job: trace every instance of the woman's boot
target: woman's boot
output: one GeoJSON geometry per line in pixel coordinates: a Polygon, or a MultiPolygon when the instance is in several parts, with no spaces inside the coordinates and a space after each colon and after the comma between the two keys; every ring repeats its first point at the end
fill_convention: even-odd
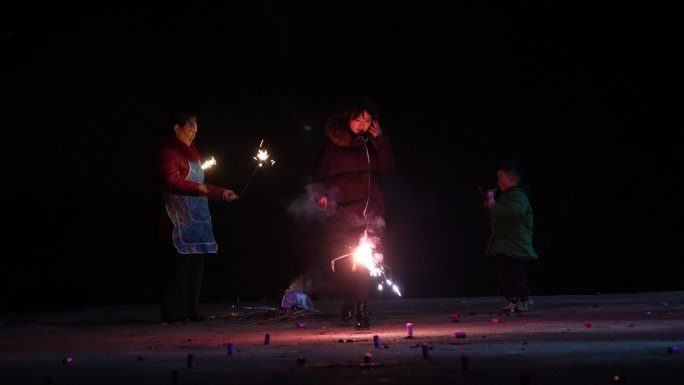
{"type": "Polygon", "coordinates": [[[344,301],[341,311],[341,320],[346,322],[350,320],[352,318],[353,314],[354,306],[354,302],[353,298],[345,298],[344,301]]]}
{"type": "Polygon", "coordinates": [[[367,308],[367,302],[365,301],[363,302],[357,302],[356,311],[356,320],[355,329],[369,329],[369,322],[367,308]]]}

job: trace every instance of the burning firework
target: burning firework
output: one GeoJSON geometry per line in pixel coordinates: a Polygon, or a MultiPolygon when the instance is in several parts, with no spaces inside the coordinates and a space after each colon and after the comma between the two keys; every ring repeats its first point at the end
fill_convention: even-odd
{"type": "Polygon", "coordinates": [[[400,290],[396,283],[392,281],[390,268],[383,263],[384,258],[382,254],[375,251],[375,245],[372,240],[368,237],[367,231],[364,231],[358,245],[353,253],[343,255],[332,260],[331,265],[333,272],[335,271],[335,263],[337,260],[349,257],[353,257],[353,264],[352,270],[356,270],[356,263],[363,265],[368,271],[371,277],[375,277],[379,279],[378,290],[382,291],[385,285],[389,286],[398,296],[402,296],[400,290]]]}

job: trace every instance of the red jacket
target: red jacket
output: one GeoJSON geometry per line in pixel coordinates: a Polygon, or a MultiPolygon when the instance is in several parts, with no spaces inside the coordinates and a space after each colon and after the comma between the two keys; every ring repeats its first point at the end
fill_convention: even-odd
{"type": "MultiPolygon", "coordinates": [[[[175,135],[171,135],[162,142],[162,146],[157,154],[157,164],[160,188],[172,193],[191,196],[199,196],[203,194],[197,189],[198,183],[186,180],[190,172],[189,161],[201,161],[200,155],[194,143],[188,146],[177,139],[175,135]]],[[[157,237],[160,242],[170,247],[173,246],[171,234],[173,230],[173,226],[160,195],[160,205],[158,209],[158,220],[157,237]]],[[[208,199],[213,200],[222,200],[224,188],[217,186],[204,183],[209,189],[208,199]]]]}
{"type": "MultiPolygon", "coordinates": [[[[188,146],[181,142],[173,135],[166,138],[157,156],[158,168],[161,181],[161,185],[163,189],[172,193],[183,195],[198,196],[203,195],[198,189],[199,183],[186,180],[190,172],[189,161],[200,162],[200,155],[194,143],[188,146]]],[[[213,200],[222,200],[224,188],[218,186],[204,183],[209,190],[208,199],[213,200]]]]}

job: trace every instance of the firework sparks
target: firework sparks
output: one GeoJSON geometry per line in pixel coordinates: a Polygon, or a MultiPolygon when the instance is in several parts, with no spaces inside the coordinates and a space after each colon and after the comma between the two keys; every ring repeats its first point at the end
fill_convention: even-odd
{"type": "Polygon", "coordinates": [[[271,158],[269,154],[267,149],[263,147],[264,140],[262,139],[257,150],[256,154],[253,158],[257,161],[257,165],[256,165],[254,170],[245,186],[239,195],[243,195],[250,183],[259,168],[262,168],[264,164],[271,166],[275,165],[275,160],[271,158]]]}
{"type": "Polygon", "coordinates": [[[392,280],[390,271],[387,265],[384,264],[384,258],[382,254],[375,251],[375,245],[369,236],[365,231],[353,253],[346,254],[336,258],[331,261],[332,270],[335,271],[335,261],[349,257],[353,257],[353,270],[357,263],[363,265],[368,271],[371,276],[379,279],[378,290],[383,291],[385,285],[393,290],[399,296],[401,296],[401,292],[397,284],[392,280]]]}
{"type": "Polygon", "coordinates": [[[271,166],[275,164],[275,160],[271,159],[269,160],[270,156],[268,153],[267,149],[262,149],[263,143],[264,140],[262,139],[258,148],[257,153],[253,158],[258,161],[258,167],[262,167],[264,164],[271,165],[271,166]]]}
{"type": "Polygon", "coordinates": [[[201,167],[203,170],[208,169],[216,165],[216,161],[214,157],[212,155],[211,159],[208,160],[202,163],[201,167]]]}

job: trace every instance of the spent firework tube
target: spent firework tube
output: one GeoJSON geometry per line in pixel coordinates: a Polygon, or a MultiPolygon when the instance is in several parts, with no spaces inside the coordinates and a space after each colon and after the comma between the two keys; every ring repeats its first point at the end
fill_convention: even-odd
{"type": "Polygon", "coordinates": [[[374,335],[373,339],[375,348],[379,348],[381,343],[380,342],[380,337],[378,335],[374,335]]]}
{"type": "Polygon", "coordinates": [[[233,343],[228,343],[227,348],[227,355],[231,356],[235,354],[234,345],[233,343]]]}
{"type": "Polygon", "coordinates": [[[409,322],[407,323],[406,324],[406,331],[408,336],[411,337],[413,336],[413,323],[409,322]]]}
{"type": "Polygon", "coordinates": [[[270,344],[270,337],[271,337],[270,333],[266,333],[264,339],[264,345],[266,345],[270,344]]]}

